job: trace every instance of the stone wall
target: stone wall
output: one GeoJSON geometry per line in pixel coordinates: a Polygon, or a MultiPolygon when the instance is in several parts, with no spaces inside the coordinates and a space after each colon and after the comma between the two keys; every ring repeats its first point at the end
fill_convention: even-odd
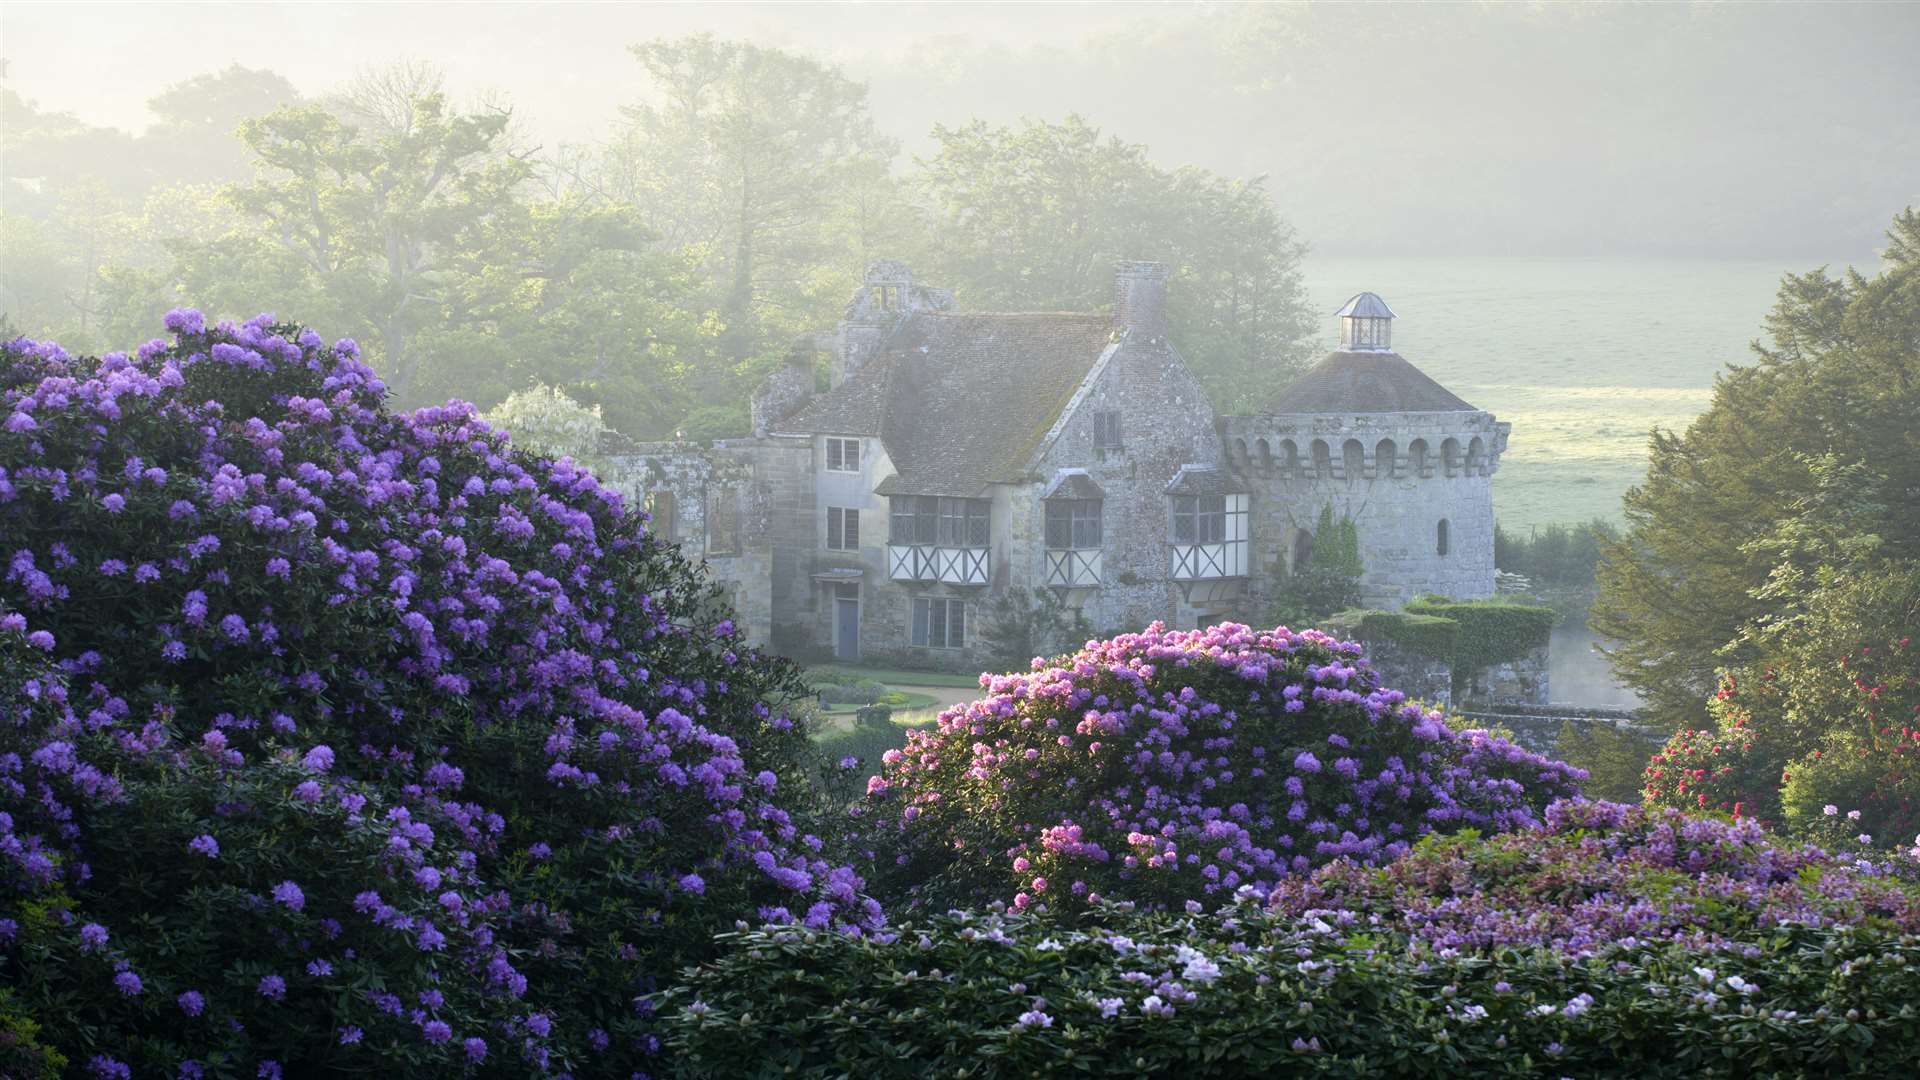
{"type": "Polygon", "coordinates": [[[1505,447],[1509,425],[1495,421],[1491,414],[1477,412],[1226,417],[1221,423],[1228,460],[1254,490],[1255,592],[1270,596],[1299,555],[1308,549],[1323,506],[1355,521],[1360,543],[1362,604],[1393,611],[1416,595],[1430,592],[1460,599],[1484,598],[1494,593],[1493,518],[1490,478],[1505,447]],[[1439,551],[1440,522],[1446,522],[1446,553],[1439,551]],[[1457,448],[1449,465],[1448,440],[1457,448]]]}

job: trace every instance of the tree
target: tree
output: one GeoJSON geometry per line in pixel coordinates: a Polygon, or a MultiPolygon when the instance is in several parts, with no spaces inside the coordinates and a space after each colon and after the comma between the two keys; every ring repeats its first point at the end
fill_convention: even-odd
{"type": "Polygon", "coordinates": [[[1076,115],[1058,123],[1027,122],[1017,129],[976,122],[957,128],[935,126],[936,150],[918,164],[917,189],[930,218],[923,251],[916,257],[929,278],[954,288],[966,306],[982,308],[1087,310],[1103,307],[1112,300],[1112,263],[1122,259],[1152,259],[1169,263],[1174,273],[1168,304],[1181,349],[1219,406],[1231,409],[1251,405],[1304,359],[1310,335],[1298,267],[1304,248],[1274,207],[1261,178],[1230,180],[1193,167],[1167,172],[1151,163],[1145,147],[1104,135],[1076,115]]]}
{"type": "Polygon", "coordinates": [[[412,69],[395,75],[362,77],[340,102],[288,107],[242,124],[241,133],[264,175],[257,181],[230,189],[234,203],[266,225],[264,239],[299,268],[300,283],[321,296],[323,311],[362,327],[377,366],[402,400],[410,400],[419,375],[419,350],[413,335],[431,326],[449,301],[453,284],[444,272],[453,252],[486,232],[491,219],[509,212],[532,167],[503,141],[510,115],[500,108],[465,114],[452,107],[433,74],[412,69]]]}
{"type": "Polygon", "coordinates": [[[1777,565],[1776,552],[1761,544],[1820,482],[1806,457],[1824,455],[1865,468],[1871,509],[1857,520],[1857,529],[1881,537],[1883,558],[1920,558],[1920,214],[1909,208],[1895,218],[1881,274],[1871,280],[1852,270],[1835,279],[1821,270],[1786,277],[1767,323],[1772,344],[1755,344],[1756,364],[1730,369],[1717,380],[1710,408],[1683,433],[1653,431],[1647,480],[1625,495],[1627,533],[1607,546],[1590,625],[1617,644],[1608,652],[1617,676],[1640,693],[1657,719],[1676,726],[1694,716],[1713,686],[1715,668],[1748,666],[1759,650],[1740,630],[1777,610],[1778,598],[1761,592],[1777,565]]]}
{"type": "Polygon", "coordinates": [[[220,72],[202,74],[174,84],[149,100],[148,107],[158,121],[139,139],[144,154],[160,183],[222,183],[243,179],[251,162],[247,147],[237,136],[241,123],[298,102],[301,96],[287,79],[276,72],[233,64],[220,72]]]}
{"type": "Polygon", "coordinates": [[[737,364],[814,327],[844,300],[861,265],[859,252],[849,250],[845,239],[874,231],[872,217],[888,204],[886,171],[897,147],[872,124],[864,86],[821,62],[782,51],[700,35],[632,46],[632,52],[646,73],[652,98],[624,108],[626,122],[595,178],[606,197],[640,207],[667,246],[699,251],[713,302],[725,324],[722,346],[727,359],[737,364]]]}

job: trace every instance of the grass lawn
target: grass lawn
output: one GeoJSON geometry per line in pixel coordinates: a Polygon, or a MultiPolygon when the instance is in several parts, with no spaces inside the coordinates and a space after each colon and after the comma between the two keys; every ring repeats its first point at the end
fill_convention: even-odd
{"type": "Polygon", "coordinates": [[[830,681],[833,676],[867,678],[893,687],[906,686],[922,686],[979,689],[978,676],[928,671],[915,671],[854,665],[829,664],[810,666],[805,671],[810,680],[830,681]]]}
{"type": "MultiPolygon", "coordinates": [[[[938,705],[939,700],[935,695],[905,691],[894,691],[886,697],[894,700],[883,700],[881,704],[887,704],[896,715],[906,712],[914,712],[932,709],[938,705]]],[[[821,711],[829,715],[851,715],[865,706],[855,703],[822,704],[821,711]]]]}

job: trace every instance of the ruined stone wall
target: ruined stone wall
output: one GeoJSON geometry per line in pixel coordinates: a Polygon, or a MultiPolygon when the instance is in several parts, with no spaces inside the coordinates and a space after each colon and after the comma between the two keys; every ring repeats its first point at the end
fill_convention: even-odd
{"type": "Polygon", "coordinates": [[[1430,592],[1461,599],[1482,598],[1494,593],[1492,478],[1510,428],[1484,412],[1229,417],[1222,424],[1229,461],[1256,491],[1253,510],[1258,592],[1270,596],[1292,564],[1302,534],[1312,534],[1323,507],[1331,506],[1335,518],[1350,516],[1357,526],[1362,564],[1362,601],[1365,606],[1394,610],[1416,595],[1430,592]],[[1447,551],[1439,551],[1439,524],[1446,521],[1447,551]]]}
{"type": "Polygon", "coordinates": [[[610,457],[602,477],[640,505],[651,501],[661,513],[652,526],[656,534],[671,538],[685,558],[703,567],[708,579],[719,585],[733,608],[735,622],[756,645],[771,642],[776,592],[773,586],[774,513],[770,486],[750,456],[723,447],[705,448],[688,442],[627,444],[610,457]],[[662,494],[671,498],[671,515],[667,514],[662,494]]]}

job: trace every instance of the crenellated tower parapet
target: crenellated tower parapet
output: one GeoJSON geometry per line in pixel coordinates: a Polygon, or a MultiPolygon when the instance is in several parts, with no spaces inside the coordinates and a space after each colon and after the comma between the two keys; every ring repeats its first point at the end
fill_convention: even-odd
{"type": "Polygon", "coordinates": [[[1367,606],[1392,609],[1425,592],[1475,599],[1494,594],[1492,478],[1506,449],[1510,426],[1452,394],[1389,348],[1392,312],[1378,296],[1362,292],[1341,309],[1342,347],[1293,383],[1257,414],[1222,418],[1220,428],[1228,466],[1254,493],[1257,579],[1270,590],[1313,561],[1314,534],[1324,513],[1354,521],[1360,542],[1362,599],[1367,606]]]}

